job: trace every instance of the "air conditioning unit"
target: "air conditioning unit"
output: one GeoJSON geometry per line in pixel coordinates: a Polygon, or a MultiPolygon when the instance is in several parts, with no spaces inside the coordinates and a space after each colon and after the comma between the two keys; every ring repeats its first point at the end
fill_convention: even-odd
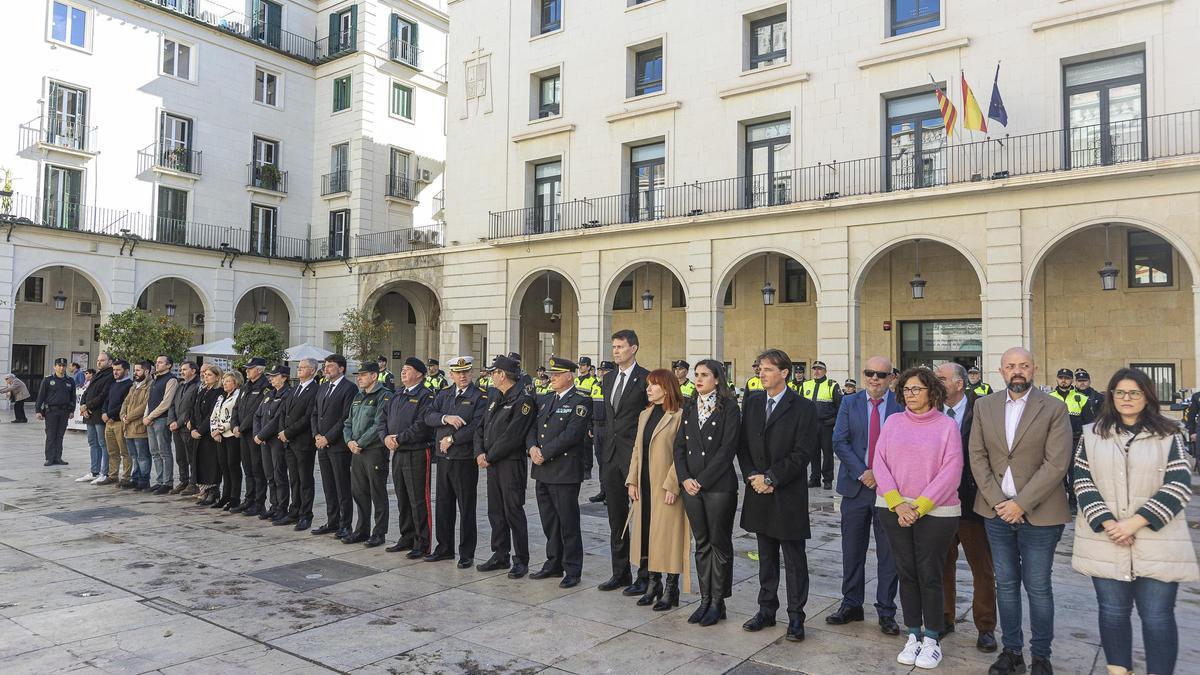
{"type": "Polygon", "coordinates": [[[205,317],[203,312],[196,312],[191,315],[191,326],[203,326],[205,317]]]}
{"type": "Polygon", "coordinates": [[[427,183],[431,182],[431,171],[427,169],[420,169],[419,174],[420,176],[419,181],[427,183]]]}
{"type": "Polygon", "coordinates": [[[90,301],[77,301],[76,306],[76,315],[89,316],[98,314],[97,309],[94,302],[90,301]]]}
{"type": "Polygon", "coordinates": [[[408,239],[409,243],[425,243],[426,239],[425,239],[423,231],[413,229],[409,231],[408,235],[408,239]]]}
{"type": "Polygon", "coordinates": [[[432,230],[426,230],[425,232],[427,243],[434,245],[440,245],[440,232],[437,230],[430,229],[432,230]]]}

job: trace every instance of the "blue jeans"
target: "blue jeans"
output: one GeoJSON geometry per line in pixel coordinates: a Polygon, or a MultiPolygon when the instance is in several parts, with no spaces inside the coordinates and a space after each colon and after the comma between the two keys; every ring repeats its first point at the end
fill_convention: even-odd
{"type": "Polygon", "coordinates": [[[105,438],[105,424],[86,424],[86,431],[87,439],[90,450],[90,473],[97,477],[108,475],[108,456],[105,438]]]}
{"type": "Polygon", "coordinates": [[[985,520],[985,527],[992,553],[1003,647],[1019,654],[1023,649],[1021,585],[1024,585],[1029,604],[1031,637],[1030,644],[1032,656],[1050,659],[1054,625],[1054,608],[1051,573],[1055,550],[1064,529],[1064,525],[1036,526],[1023,522],[1012,526],[995,516],[985,520]]]}
{"type": "Polygon", "coordinates": [[[1123,667],[1128,670],[1133,669],[1131,613],[1135,600],[1141,622],[1148,673],[1168,675],[1174,671],[1178,648],[1178,635],[1174,612],[1178,583],[1161,581],[1147,577],[1142,577],[1130,582],[1111,579],[1093,578],[1099,609],[1099,628],[1107,664],[1123,667]]]}
{"type": "Polygon", "coordinates": [[[151,478],[151,483],[156,486],[161,485],[173,486],[173,458],[171,436],[168,421],[164,418],[155,419],[147,428],[148,436],[149,453],[152,459],[153,474],[151,478]]]}
{"type": "Polygon", "coordinates": [[[148,438],[127,438],[126,442],[130,456],[133,469],[132,468],[131,480],[135,485],[145,487],[150,485],[151,459],[148,438]]]}

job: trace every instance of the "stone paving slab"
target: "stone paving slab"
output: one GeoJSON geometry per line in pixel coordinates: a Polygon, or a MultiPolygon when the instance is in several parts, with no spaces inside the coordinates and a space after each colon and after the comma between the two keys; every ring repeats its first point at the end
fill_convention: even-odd
{"type": "Polygon", "coordinates": [[[251,576],[278,584],[291,590],[303,592],[380,573],[379,570],[336,559],[324,558],[311,559],[248,573],[251,576]]]}
{"type": "Polygon", "coordinates": [[[134,510],[120,506],[113,506],[64,512],[51,515],[49,517],[69,524],[76,525],[92,522],[125,518],[136,517],[144,514],[134,510]]]}

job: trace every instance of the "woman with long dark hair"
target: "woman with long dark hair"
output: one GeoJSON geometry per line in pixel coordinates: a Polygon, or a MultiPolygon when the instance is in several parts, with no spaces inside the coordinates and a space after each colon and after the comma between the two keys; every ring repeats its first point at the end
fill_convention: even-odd
{"type": "Polygon", "coordinates": [[[1092,578],[1097,597],[1099,628],[1109,673],[1123,675],[1133,670],[1131,610],[1135,602],[1141,619],[1148,674],[1167,675],[1174,671],[1179,645],[1174,609],[1179,582],[1200,580],[1200,570],[1183,512],[1191,496],[1191,461],[1184,449],[1183,427],[1161,413],[1154,385],[1142,371],[1124,367],[1111,377],[1099,416],[1093,424],[1084,426],[1075,454],[1073,484],[1079,505],[1072,558],[1072,568],[1092,578]]]}
{"type": "Polygon", "coordinates": [[[192,404],[192,410],[188,426],[190,435],[196,442],[196,457],[195,482],[197,486],[196,501],[203,506],[211,506],[218,501],[222,472],[220,463],[223,452],[222,444],[211,436],[211,423],[212,411],[221,393],[220,383],[222,372],[220,368],[212,364],[205,364],[200,367],[200,383],[192,404]]]}
{"type": "Polygon", "coordinates": [[[678,382],[671,371],[658,368],[647,375],[646,394],[649,404],[640,414],[630,467],[625,484],[631,501],[630,532],[631,560],[637,560],[639,568],[650,570],[650,583],[646,592],[636,603],[640,606],[653,605],[654,611],[664,611],[678,605],[681,573],[687,586],[690,547],[689,528],[682,503],[679,499],[681,488],[674,464],[673,448],[682,417],[682,396],[678,382]],[[664,588],[663,573],[667,577],[664,588]]]}
{"type": "Polygon", "coordinates": [[[687,406],[674,445],[674,467],[683,489],[683,503],[695,542],[695,559],[701,596],[701,601],[689,618],[689,622],[709,627],[726,617],[724,599],[731,596],[733,557],[732,530],[738,495],[738,481],[733,464],[737,453],[741,416],[735,395],[728,386],[723,366],[718,360],[704,359],[694,367],[696,396],[687,406]]]}

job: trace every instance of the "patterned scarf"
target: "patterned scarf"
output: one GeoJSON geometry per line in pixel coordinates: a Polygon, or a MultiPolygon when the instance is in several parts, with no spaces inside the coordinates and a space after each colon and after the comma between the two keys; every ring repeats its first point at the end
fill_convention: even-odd
{"type": "Polygon", "coordinates": [[[716,391],[715,390],[707,395],[700,395],[697,399],[697,407],[698,419],[700,426],[703,426],[715,410],[717,399],[716,391]]]}

